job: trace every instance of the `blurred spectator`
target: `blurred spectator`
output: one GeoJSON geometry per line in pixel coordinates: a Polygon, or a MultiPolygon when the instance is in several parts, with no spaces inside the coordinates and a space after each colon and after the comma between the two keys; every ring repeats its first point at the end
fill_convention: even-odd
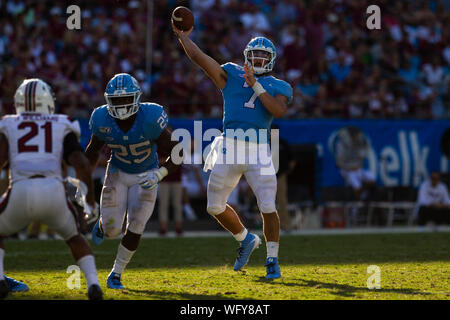
{"type": "Polygon", "coordinates": [[[206,199],[206,188],[209,176],[209,171],[207,173],[202,170],[202,154],[196,150],[194,140],[192,140],[190,153],[186,152],[186,154],[190,154],[190,164],[182,164],[181,181],[183,189],[183,210],[186,215],[186,218],[190,220],[196,220],[197,217],[191,205],[191,199],[206,199]]]}
{"type": "Polygon", "coordinates": [[[445,184],[440,181],[440,174],[437,172],[432,172],[430,178],[422,183],[419,189],[418,200],[417,199],[418,214],[417,221],[419,225],[423,226],[429,222],[433,222],[436,224],[450,224],[450,198],[448,190],[445,184]]]}
{"type": "MultiPolygon", "coordinates": [[[[291,221],[287,206],[288,206],[288,177],[289,173],[293,170],[296,164],[295,158],[287,141],[279,137],[279,164],[277,174],[277,190],[276,199],[277,209],[280,220],[280,226],[281,230],[285,231],[289,231],[291,228],[291,221]]],[[[279,126],[274,124],[271,129],[278,129],[279,131],[279,126]]]]}
{"type": "Polygon", "coordinates": [[[44,1],[4,0],[0,2],[0,104],[3,113],[14,113],[13,96],[18,85],[25,77],[39,77],[53,85],[58,105],[56,111],[87,119],[93,108],[104,103],[103,94],[106,83],[115,73],[126,72],[136,74],[144,93],[142,99],[160,103],[170,111],[170,117],[222,117],[220,92],[181,55],[170,26],[170,13],[176,5],[184,5],[192,8],[195,18],[195,28],[192,35],[207,52],[223,63],[230,61],[243,64],[243,49],[252,36],[264,35],[270,38],[277,47],[278,55],[274,70],[275,76],[289,81],[300,96],[289,108],[288,118],[323,117],[346,118],[370,117],[375,118],[448,118],[448,100],[450,76],[450,22],[448,1],[383,1],[383,27],[381,31],[367,29],[365,23],[368,1],[338,1],[272,0],[243,1],[229,0],[178,0],[174,1],[154,0],[154,12],[152,30],[152,64],[148,66],[146,43],[148,16],[145,1],[121,1],[117,2],[80,0],[77,4],[82,8],[82,30],[67,30],[64,2],[53,0],[44,1]],[[300,76],[287,76],[296,71],[300,76]]]}
{"type": "Polygon", "coordinates": [[[368,154],[367,154],[369,146],[366,138],[361,130],[355,127],[345,127],[338,132],[338,140],[336,144],[335,152],[336,162],[347,185],[353,188],[355,199],[367,200],[368,194],[362,192],[364,187],[373,185],[375,182],[375,177],[373,173],[363,168],[363,163],[368,154]]]}
{"type": "MultiPolygon", "coordinates": [[[[183,231],[183,207],[182,209],[183,201],[183,191],[181,181],[181,169],[177,167],[177,170],[170,174],[159,183],[158,190],[158,213],[160,226],[159,231],[159,235],[163,236],[168,232],[169,209],[169,202],[172,206],[174,215],[176,235],[182,235],[183,231]]],[[[159,163],[164,162],[168,155],[158,153],[159,163]]]]}

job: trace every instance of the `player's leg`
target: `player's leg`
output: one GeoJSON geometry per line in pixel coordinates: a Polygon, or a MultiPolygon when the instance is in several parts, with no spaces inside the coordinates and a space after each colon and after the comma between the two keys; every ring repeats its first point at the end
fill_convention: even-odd
{"type": "Polygon", "coordinates": [[[259,165],[250,165],[245,174],[246,179],[253,191],[257,199],[257,203],[263,219],[263,230],[265,238],[267,251],[267,257],[266,261],[267,273],[266,278],[278,278],[281,276],[278,261],[280,222],[275,203],[277,188],[277,180],[275,174],[263,174],[259,165]]]}
{"type": "Polygon", "coordinates": [[[287,198],[287,174],[283,173],[277,177],[277,182],[276,203],[278,208],[278,212],[280,219],[280,223],[281,229],[285,231],[289,231],[291,222],[290,216],[287,207],[288,203],[287,198]]]}
{"type": "Polygon", "coordinates": [[[159,189],[157,197],[158,197],[158,217],[160,226],[159,230],[159,234],[164,236],[167,232],[168,218],[169,203],[170,187],[170,183],[168,182],[161,182],[159,185],[158,189],[159,189]]]}
{"type": "Polygon", "coordinates": [[[197,217],[190,203],[190,198],[199,196],[201,191],[200,186],[194,181],[190,181],[187,177],[186,175],[182,175],[182,182],[181,182],[183,190],[183,210],[186,215],[186,218],[191,221],[193,221],[197,220],[197,217]]]}
{"type": "Polygon", "coordinates": [[[27,215],[28,202],[28,198],[27,194],[28,190],[27,181],[20,181],[15,184],[13,189],[9,189],[0,199],[0,299],[5,298],[9,292],[24,292],[29,290],[27,285],[12,278],[8,277],[4,274],[4,263],[5,249],[3,241],[3,236],[7,236],[15,233],[21,230],[29,224],[30,222],[27,215]]]}
{"type": "Polygon", "coordinates": [[[176,234],[181,235],[183,231],[183,210],[182,206],[183,198],[183,190],[182,186],[180,182],[172,182],[170,183],[171,195],[172,203],[174,211],[174,216],[176,228],[176,234]]]}
{"type": "Polygon", "coordinates": [[[136,251],[140,241],[141,236],[145,229],[145,227],[153,212],[156,200],[157,192],[158,187],[151,190],[144,189],[136,184],[129,188],[128,193],[128,211],[126,231],[119,245],[114,265],[107,282],[108,287],[116,289],[122,289],[124,288],[121,282],[121,276],[132,257],[136,251]]]}
{"type": "MultiPolygon", "coordinates": [[[[84,236],[80,234],[80,230],[77,218],[77,213],[71,202],[67,199],[63,184],[55,179],[45,179],[42,183],[52,196],[51,201],[41,208],[37,214],[46,225],[60,235],[66,242],[69,247],[73,257],[85,276],[88,288],[88,295],[90,300],[102,300],[102,293],[98,279],[94,256],[88,243],[84,236]]],[[[35,203],[39,202],[35,198],[35,203]]]]}
{"type": "Polygon", "coordinates": [[[239,217],[232,207],[226,204],[226,202],[231,192],[237,185],[242,175],[241,166],[237,165],[219,164],[215,163],[210,175],[207,190],[207,212],[211,215],[221,224],[223,228],[230,232],[233,236],[240,244],[239,252],[233,269],[237,271],[246,265],[252,251],[258,247],[261,241],[257,235],[249,233],[242,223],[239,217]]]}
{"type": "Polygon", "coordinates": [[[94,244],[98,245],[103,242],[104,238],[114,238],[118,236],[122,233],[122,227],[127,207],[128,191],[128,187],[123,183],[126,178],[126,174],[116,169],[113,173],[109,166],[108,168],[104,184],[101,195],[100,204],[100,216],[92,232],[92,240],[94,244]]]}

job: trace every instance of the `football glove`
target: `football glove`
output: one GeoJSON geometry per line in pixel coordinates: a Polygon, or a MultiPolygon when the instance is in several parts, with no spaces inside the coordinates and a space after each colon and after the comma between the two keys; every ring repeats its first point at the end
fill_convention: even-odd
{"type": "Polygon", "coordinates": [[[86,203],[86,205],[84,208],[84,218],[87,224],[97,221],[100,212],[100,208],[97,202],[95,202],[93,209],[90,205],[86,203]]]}
{"type": "Polygon", "coordinates": [[[156,186],[168,173],[167,169],[165,167],[161,167],[157,169],[153,169],[147,172],[142,173],[138,175],[139,179],[138,184],[144,189],[150,190],[155,188],[156,186]]]}
{"type": "Polygon", "coordinates": [[[88,224],[97,220],[99,215],[99,206],[95,201],[94,207],[88,204],[86,200],[86,196],[88,191],[86,184],[80,180],[69,176],[65,180],[77,188],[75,195],[75,200],[79,206],[83,207],[84,218],[88,224]]]}

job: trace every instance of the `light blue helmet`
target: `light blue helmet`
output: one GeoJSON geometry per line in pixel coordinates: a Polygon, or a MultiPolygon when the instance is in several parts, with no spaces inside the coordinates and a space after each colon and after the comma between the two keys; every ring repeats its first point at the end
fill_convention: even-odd
{"type": "Polygon", "coordinates": [[[261,74],[269,72],[273,69],[276,56],[276,49],[274,45],[270,40],[265,37],[255,37],[250,40],[246,47],[244,51],[245,63],[252,65],[255,72],[255,74],[261,74]],[[262,67],[255,67],[254,63],[254,59],[257,58],[262,59],[254,55],[255,51],[264,51],[269,53],[268,58],[263,58],[265,61],[262,67]]]}
{"type": "Polygon", "coordinates": [[[118,119],[123,120],[128,118],[139,110],[140,99],[142,92],[136,79],[130,75],[125,73],[121,73],[115,75],[108,83],[104,94],[107,104],[108,111],[111,116],[118,119]]]}

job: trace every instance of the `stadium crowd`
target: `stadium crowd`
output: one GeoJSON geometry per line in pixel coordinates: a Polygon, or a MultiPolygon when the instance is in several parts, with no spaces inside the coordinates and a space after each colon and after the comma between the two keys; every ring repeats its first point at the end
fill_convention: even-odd
{"type": "Polygon", "coordinates": [[[81,30],[67,30],[66,25],[68,1],[54,0],[41,1],[29,0],[0,0],[0,113],[14,113],[13,96],[18,84],[26,77],[41,77],[55,88],[58,111],[76,117],[89,117],[93,108],[104,103],[103,93],[107,82],[115,73],[126,72],[136,75],[144,90],[143,100],[155,101],[165,106],[171,117],[222,117],[221,94],[206,77],[182,54],[170,27],[170,16],[174,6],[183,5],[192,8],[195,18],[195,30],[192,35],[204,50],[220,62],[233,61],[242,64],[244,47],[252,36],[263,34],[273,40],[279,50],[275,68],[277,76],[290,82],[295,89],[294,100],[286,116],[292,118],[317,117],[384,118],[448,118],[450,105],[450,0],[410,1],[313,0],[194,0],[188,1],[154,0],[153,14],[151,72],[148,67],[146,57],[147,1],[78,1],[82,16],[81,30]],[[369,30],[366,25],[368,4],[378,4],[381,9],[381,30],[369,30]]]}

